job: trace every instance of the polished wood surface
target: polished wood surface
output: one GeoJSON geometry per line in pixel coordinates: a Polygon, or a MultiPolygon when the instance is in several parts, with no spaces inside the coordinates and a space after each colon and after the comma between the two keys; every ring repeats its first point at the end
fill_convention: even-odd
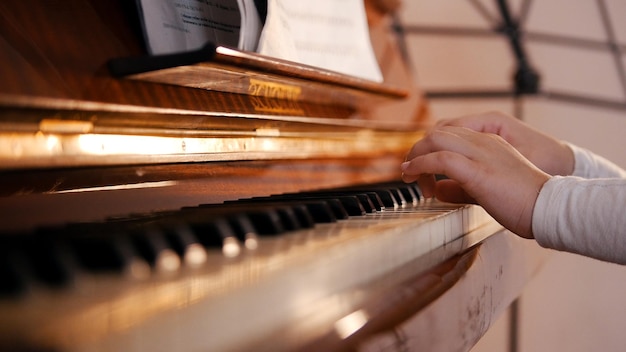
{"type": "Polygon", "coordinates": [[[14,96],[30,98],[29,105],[37,105],[37,98],[53,98],[74,101],[88,101],[145,106],[200,110],[215,110],[220,104],[220,99],[208,99],[204,92],[192,89],[186,90],[134,81],[115,79],[108,74],[106,63],[111,58],[143,54],[142,44],[137,25],[137,21],[133,19],[133,3],[122,1],[68,1],[62,4],[46,1],[7,1],[0,5],[0,28],[2,35],[0,58],[3,63],[2,74],[6,83],[2,88],[2,94],[5,98],[14,96]]]}
{"type": "MultiPolygon", "coordinates": [[[[114,1],[69,0],[61,6],[54,2],[33,0],[19,1],[4,1],[0,6],[0,62],[5,63],[0,70],[5,83],[0,89],[0,102],[7,104],[25,104],[32,106],[62,104],[80,109],[80,101],[113,104],[122,110],[126,105],[146,107],[218,112],[238,111],[245,97],[220,94],[211,94],[204,90],[132,80],[112,78],[106,67],[108,61],[115,58],[146,55],[132,2],[114,1]]],[[[386,49],[378,51],[387,58],[382,73],[401,70],[404,63],[398,56],[394,43],[387,37],[384,41],[386,49]]],[[[390,72],[384,81],[415,94],[411,77],[391,77],[390,72]]],[[[396,115],[392,119],[412,125],[420,111],[409,112],[405,115],[396,115]]],[[[381,31],[388,32],[388,27],[384,27],[381,31]]]]}
{"type": "MultiPolygon", "coordinates": [[[[42,0],[11,0],[0,2],[0,160],[0,235],[10,243],[10,236],[30,235],[36,229],[67,224],[138,218],[189,207],[281,193],[326,190],[398,180],[406,151],[430,123],[428,106],[407,65],[388,13],[398,2],[366,0],[371,39],[386,84],[400,88],[408,96],[360,104],[339,99],[284,99],[112,76],[106,67],[110,59],[146,55],[132,1],[67,0],[62,2],[42,0]],[[114,152],[115,142],[98,142],[96,150],[71,152],[82,136],[122,137],[131,143],[114,152]],[[165,152],[141,152],[136,148],[151,139],[157,143],[174,142],[175,148],[165,152]],[[204,143],[205,148],[192,153],[187,150],[188,141],[204,143]]],[[[166,277],[150,272],[145,282],[87,275],[74,288],[50,290],[39,287],[16,299],[0,298],[1,325],[0,346],[8,349],[93,350],[203,350],[221,345],[225,349],[298,350],[323,346],[331,350],[352,350],[380,345],[376,337],[424,331],[434,309],[452,320],[472,309],[476,292],[468,283],[486,278],[483,286],[497,291],[503,274],[511,281],[490,300],[499,306],[481,306],[466,324],[491,319],[521,288],[529,276],[515,274],[532,262],[520,260],[496,272],[499,277],[480,277],[514,254],[518,246],[507,240],[486,240],[494,237],[507,238],[498,225],[477,206],[452,206],[426,201],[410,206],[265,240],[260,251],[247,253],[228,263],[220,251],[209,251],[212,265],[195,271],[186,267],[166,277]],[[362,329],[348,336],[337,335],[337,323],[361,309],[370,315],[362,329]],[[469,293],[460,310],[451,313],[437,304],[437,297],[461,297],[469,293]],[[501,253],[494,265],[482,262],[496,253],[501,253]],[[220,334],[207,338],[206,325],[220,334]],[[408,328],[414,319],[422,322],[408,328]]],[[[458,349],[466,350],[489,326],[484,324],[472,329],[458,349]]],[[[417,347],[429,339],[410,340],[417,347]]],[[[451,332],[457,336],[467,320],[451,332]]]]}
{"type": "MultiPolygon", "coordinates": [[[[90,216],[81,216],[67,199],[101,195],[90,191],[88,196],[68,195],[62,192],[108,186],[149,183],[181,180],[175,185],[149,189],[152,194],[202,194],[195,185],[202,183],[213,192],[204,202],[219,202],[244,196],[266,195],[278,192],[325,188],[398,179],[398,165],[428,119],[426,104],[407,67],[385,12],[377,8],[368,10],[374,48],[387,83],[410,92],[409,97],[385,104],[357,106],[332,103],[324,104],[236,94],[112,77],[106,67],[108,61],[115,58],[145,55],[133,2],[116,1],[68,0],[61,6],[54,2],[36,0],[16,1],[0,3],[0,74],[5,82],[0,88],[0,151],[3,165],[0,175],[3,196],[0,204],[6,211],[2,221],[4,228],[24,228],[27,220],[15,221],[29,212],[50,220],[60,213],[52,204],[56,198],[79,219],[95,219],[95,210],[85,210],[90,216]],[[104,149],[116,147],[115,141],[101,143],[100,151],[86,153],[80,150],[79,139],[83,137],[105,136],[139,137],[126,152],[100,153],[104,149]],[[151,137],[153,143],[172,142],[174,147],[160,155],[153,151],[131,152],[151,137]],[[188,139],[208,146],[195,153],[185,152],[188,139]]],[[[167,207],[166,195],[144,205],[131,201],[119,211],[141,212],[167,207]]],[[[112,187],[104,196],[113,200],[118,192],[123,198],[140,190],[116,190],[112,187]]],[[[196,205],[199,196],[192,196],[186,205],[196,205]]],[[[112,204],[104,207],[101,217],[107,217],[112,204]]],[[[170,207],[175,208],[183,204],[172,201],[170,207]]],[[[33,218],[30,226],[39,225],[33,218]]]]}
{"type": "MultiPolygon", "coordinates": [[[[386,104],[355,106],[332,103],[323,104],[236,94],[112,77],[105,66],[108,61],[115,58],[145,55],[133,2],[113,1],[70,0],[60,6],[55,2],[29,0],[3,2],[0,6],[0,73],[5,83],[0,88],[0,119],[2,138],[3,165],[9,179],[16,176],[13,170],[40,168],[49,169],[71,167],[125,164],[168,164],[186,162],[220,161],[219,155],[231,155],[227,160],[271,159],[280,154],[263,149],[263,143],[252,153],[229,154],[206,147],[197,154],[185,153],[185,137],[208,136],[223,143],[223,137],[247,134],[249,138],[222,145],[223,150],[234,144],[243,151],[249,143],[257,142],[259,136],[269,140],[283,154],[282,159],[325,158],[346,158],[345,148],[359,154],[361,159],[371,157],[364,165],[401,159],[429,116],[421,92],[415,85],[384,14],[373,10],[369,11],[373,42],[386,82],[409,92],[409,97],[386,104]],[[73,146],[81,134],[106,135],[152,136],[158,144],[160,139],[179,144],[160,159],[152,157],[123,157],[102,155],[82,156],[63,150],[67,155],[59,154],[59,148],[45,154],[49,142],[39,137],[46,136],[73,146]],[[329,145],[316,135],[308,139],[271,138],[277,135],[297,138],[314,131],[321,136],[332,132],[336,136],[362,135],[360,143],[329,145]],[[327,151],[290,153],[294,145],[314,144],[318,141],[327,151]],[[398,144],[402,132],[408,132],[405,142],[398,144]],[[372,138],[372,132],[380,132],[380,142],[372,138]],[[26,155],[30,149],[39,154],[31,158],[26,155]],[[386,136],[388,131],[400,133],[386,136]]],[[[332,182],[317,187],[334,187],[338,183],[332,182]]],[[[339,168],[329,172],[342,173],[339,168]]],[[[201,144],[206,139],[195,139],[201,144]]],[[[360,182],[355,179],[345,184],[360,182]]]]}
{"type": "Polygon", "coordinates": [[[453,351],[469,351],[505,311],[524,289],[525,285],[539,272],[549,257],[535,242],[520,238],[504,229],[485,239],[478,245],[434,267],[425,274],[417,275],[381,295],[375,296],[362,308],[373,318],[347,339],[339,340],[336,334],[330,333],[308,346],[308,350],[315,351],[321,346],[327,346],[327,351],[374,351],[378,350],[446,352],[453,351]]]}

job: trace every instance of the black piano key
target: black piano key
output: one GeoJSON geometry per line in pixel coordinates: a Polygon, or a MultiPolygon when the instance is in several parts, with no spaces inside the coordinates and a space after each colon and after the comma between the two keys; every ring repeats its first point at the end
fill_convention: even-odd
{"type": "Polygon", "coordinates": [[[211,216],[218,214],[235,220],[231,222],[240,240],[244,241],[245,234],[252,232],[262,235],[277,235],[282,234],[288,231],[293,231],[303,228],[310,227],[310,217],[303,213],[307,211],[302,205],[292,201],[278,201],[266,199],[262,201],[259,199],[247,199],[238,201],[228,201],[221,205],[209,204],[203,204],[195,208],[184,208],[184,211],[191,215],[193,219],[201,219],[204,214],[211,216]],[[252,223],[253,231],[248,231],[238,230],[240,220],[237,214],[242,214],[252,223]],[[301,207],[296,212],[295,207],[301,207]]]}
{"type": "Polygon", "coordinates": [[[348,216],[360,216],[365,215],[368,211],[366,210],[371,210],[371,208],[366,208],[363,203],[363,200],[356,196],[347,195],[349,196],[339,196],[333,199],[338,200],[341,204],[348,216]]]}
{"type": "Polygon", "coordinates": [[[279,207],[275,209],[278,215],[282,225],[285,231],[295,231],[301,229],[302,227],[299,219],[294,208],[292,207],[287,206],[283,207],[279,207]]]}
{"type": "Polygon", "coordinates": [[[16,248],[7,248],[9,247],[3,240],[0,250],[0,297],[16,297],[26,292],[29,284],[29,276],[25,271],[25,260],[22,253],[17,252],[16,248]]]}
{"type": "Polygon", "coordinates": [[[254,227],[260,235],[278,235],[284,233],[285,229],[283,225],[281,217],[276,209],[272,208],[262,210],[248,211],[246,214],[252,223],[254,227]]]}
{"type": "Polygon", "coordinates": [[[399,204],[393,193],[388,190],[384,189],[378,189],[376,190],[372,191],[376,193],[386,208],[395,209],[399,208],[399,204]]]}
{"type": "Polygon", "coordinates": [[[178,270],[181,264],[181,258],[170,246],[162,230],[152,226],[149,226],[143,229],[136,229],[129,234],[130,238],[136,252],[157,272],[172,272],[178,270]]]}
{"type": "Polygon", "coordinates": [[[334,216],[337,220],[341,220],[348,219],[349,215],[342,203],[339,199],[335,198],[331,198],[329,199],[325,199],[324,202],[326,202],[332,212],[334,216]]]}
{"type": "Polygon", "coordinates": [[[191,223],[189,225],[193,232],[200,242],[202,244],[207,248],[219,249],[226,257],[230,258],[237,257],[241,252],[241,245],[228,221],[225,219],[217,219],[209,222],[199,223],[191,223]]]}
{"type": "Polygon", "coordinates": [[[326,201],[333,211],[337,219],[345,219],[351,216],[360,216],[366,213],[367,204],[360,204],[365,202],[356,195],[332,194],[321,194],[311,193],[301,194],[295,193],[269,197],[257,198],[256,201],[267,202],[278,201],[278,202],[287,200],[292,202],[321,201],[326,201]]]}
{"type": "Polygon", "coordinates": [[[306,196],[303,197],[298,194],[281,194],[268,197],[259,197],[224,203],[232,206],[245,208],[246,207],[255,207],[259,208],[304,205],[315,223],[326,223],[335,222],[339,219],[346,219],[350,217],[339,200],[331,198],[308,197],[306,196]]]}
{"type": "Polygon", "coordinates": [[[165,238],[168,243],[173,250],[182,258],[185,256],[188,247],[194,244],[199,242],[191,230],[187,226],[183,224],[179,224],[163,228],[165,238]]]}
{"type": "Polygon", "coordinates": [[[188,226],[184,224],[172,224],[162,229],[165,234],[165,238],[173,250],[178,254],[185,266],[194,268],[199,267],[205,263],[207,259],[207,253],[205,249],[188,226]]]}
{"type": "Polygon", "coordinates": [[[363,190],[358,190],[356,191],[351,191],[350,193],[355,195],[361,202],[363,206],[367,211],[369,213],[373,213],[377,211],[385,211],[385,204],[379,195],[375,192],[363,190]]]}
{"type": "MultiPolygon", "coordinates": [[[[288,193],[286,194],[275,195],[267,197],[256,197],[247,199],[239,200],[238,204],[242,205],[247,204],[252,204],[258,206],[264,204],[266,207],[291,205],[303,203],[307,208],[319,208],[318,211],[321,210],[320,205],[312,205],[306,204],[311,202],[316,203],[326,203],[326,208],[332,212],[334,219],[333,221],[327,217],[320,222],[332,222],[341,219],[347,219],[350,215],[340,200],[335,195],[329,196],[323,196],[318,194],[312,193],[298,194],[300,193],[288,193]]],[[[322,218],[321,214],[316,214],[322,218]]]]}
{"type": "Polygon", "coordinates": [[[373,213],[377,211],[378,210],[376,206],[372,201],[369,195],[365,193],[359,193],[354,195],[354,198],[358,201],[361,208],[363,212],[361,215],[365,215],[367,213],[373,213]]]}
{"type": "Polygon", "coordinates": [[[230,216],[227,220],[237,239],[243,244],[245,249],[250,250],[254,250],[258,248],[258,235],[257,231],[248,217],[244,214],[238,214],[230,216]]]}
{"type": "Polygon", "coordinates": [[[421,190],[417,184],[415,183],[413,183],[408,185],[414,192],[416,195],[418,199],[418,201],[420,201],[424,199],[424,197],[421,190]]]}
{"type": "Polygon", "coordinates": [[[315,223],[330,223],[337,222],[337,218],[336,218],[334,213],[326,201],[312,201],[304,203],[312,217],[315,223]]]}
{"type": "Polygon", "coordinates": [[[373,213],[377,211],[381,211],[384,210],[384,206],[380,200],[380,199],[375,193],[371,192],[366,192],[359,191],[355,192],[351,192],[347,193],[356,198],[360,203],[365,213],[373,213]]]}
{"type": "Polygon", "coordinates": [[[406,204],[414,204],[418,203],[422,199],[422,195],[418,185],[415,183],[408,184],[403,182],[392,182],[390,183],[380,184],[376,186],[379,189],[383,189],[391,191],[399,205],[403,204],[402,203],[402,199],[406,200],[406,204]]]}
{"type": "MultiPolygon", "coordinates": [[[[208,250],[220,249],[225,254],[230,257],[239,255],[242,242],[246,249],[255,249],[258,244],[258,233],[247,214],[246,208],[233,204],[203,204],[195,207],[184,207],[177,211],[162,213],[159,219],[154,219],[153,223],[170,228],[180,227],[175,232],[189,233],[200,245],[208,250]]],[[[192,244],[192,251],[198,250],[192,244]]],[[[201,257],[201,252],[193,255],[201,257]]],[[[185,235],[189,241],[189,235],[185,235]]]]}
{"type": "Polygon", "coordinates": [[[195,244],[199,244],[200,242],[196,237],[191,229],[185,224],[182,223],[178,224],[167,224],[161,228],[163,232],[165,239],[169,245],[171,249],[175,251],[183,259],[187,254],[188,249],[195,244]]]}
{"type": "MultiPolygon", "coordinates": [[[[361,216],[372,211],[372,206],[368,199],[364,199],[359,195],[345,195],[320,195],[312,196],[310,195],[300,198],[304,200],[314,199],[327,201],[331,207],[337,219],[346,219],[350,216],[361,216]]],[[[368,198],[364,195],[365,198],[368,198]]]]}
{"type": "Polygon", "coordinates": [[[71,257],[69,249],[62,243],[38,236],[34,236],[25,242],[24,252],[30,265],[30,269],[37,280],[49,286],[58,288],[66,286],[74,282],[77,268],[71,257]]]}
{"type": "Polygon", "coordinates": [[[403,208],[407,206],[407,202],[402,193],[398,188],[394,187],[390,188],[387,190],[392,193],[397,202],[399,206],[403,208]]]}
{"type": "Polygon", "coordinates": [[[399,190],[407,201],[408,204],[416,205],[420,202],[420,198],[419,194],[415,192],[414,186],[406,184],[408,185],[403,185],[398,187],[399,190]]]}
{"type": "Polygon", "coordinates": [[[300,199],[304,200],[309,199],[324,199],[328,200],[335,199],[340,201],[350,216],[364,215],[364,211],[368,213],[372,211],[372,203],[370,199],[367,199],[368,195],[364,192],[360,190],[320,190],[316,191],[313,191],[301,193],[291,193],[278,196],[281,197],[288,197],[292,199],[300,199]],[[356,198],[361,203],[361,207],[355,204],[353,198],[356,198]]]}
{"type": "Polygon", "coordinates": [[[246,248],[250,248],[248,244],[251,240],[253,242],[257,241],[258,235],[257,231],[249,218],[245,214],[241,213],[230,216],[227,220],[232,230],[239,241],[243,242],[246,248]]]}
{"type": "Polygon", "coordinates": [[[379,196],[374,192],[365,191],[361,190],[342,190],[340,191],[333,191],[328,194],[326,192],[322,192],[328,197],[333,197],[337,195],[346,196],[352,196],[357,198],[367,213],[372,213],[376,211],[381,211],[385,210],[385,206],[379,196]]]}
{"type": "Polygon", "coordinates": [[[292,208],[296,217],[301,228],[306,229],[313,228],[315,225],[315,221],[312,216],[305,204],[293,204],[292,208]]]}
{"type": "MultiPolygon", "coordinates": [[[[186,256],[191,255],[182,253],[187,249],[194,254],[189,258],[196,258],[201,261],[206,255],[206,250],[212,250],[219,249],[228,256],[237,256],[241,250],[241,242],[248,249],[255,249],[257,245],[257,232],[246,213],[246,209],[237,204],[203,204],[193,207],[183,207],[178,210],[156,213],[144,219],[152,226],[156,226],[166,233],[165,237],[172,250],[176,252],[183,261],[187,261],[186,256]],[[204,254],[199,250],[199,246],[205,249],[204,254]]],[[[190,259],[193,263],[197,260],[190,259]]]]}
{"type": "Polygon", "coordinates": [[[79,236],[75,235],[71,236],[68,240],[69,245],[78,261],[86,270],[97,273],[102,272],[115,272],[121,274],[132,270],[131,266],[139,260],[128,237],[124,234],[114,233],[109,234],[103,234],[79,236]]]}

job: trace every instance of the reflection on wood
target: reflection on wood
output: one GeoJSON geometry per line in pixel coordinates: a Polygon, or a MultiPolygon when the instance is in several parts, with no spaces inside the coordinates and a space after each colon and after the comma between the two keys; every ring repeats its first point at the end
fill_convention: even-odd
{"type": "MultiPolygon", "coordinates": [[[[506,255],[527,252],[516,243],[487,240],[501,228],[477,206],[454,206],[416,199],[404,203],[401,190],[386,190],[392,211],[383,211],[378,194],[364,187],[397,181],[406,152],[430,122],[428,106],[407,65],[386,12],[393,3],[366,0],[372,43],[386,83],[374,89],[320,79],[293,85],[294,77],[280,77],[272,65],[262,76],[251,74],[242,61],[210,63],[212,73],[225,67],[243,77],[244,94],[193,87],[207,83],[205,77],[195,77],[210,64],[197,64],[190,75],[182,68],[173,69],[169,78],[188,82],[182,85],[112,77],[105,64],[111,59],[145,55],[132,1],[67,0],[62,3],[38,0],[0,1],[0,139],[0,294],[10,291],[9,279],[24,278],[25,291],[0,300],[1,347],[64,350],[100,349],[111,350],[205,350],[223,342],[224,349],[264,345],[273,350],[301,348],[321,342],[330,349],[367,347],[373,332],[382,338],[407,335],[410,344],[426,343],[422,335],[429,327],[408,328],[414,316],[436,319],[439,312],[450,326],[450,318],[465,322],[465,310],[451,312],[436,303],[450,296],[476,298],[472,278],[485,272],[496,308],[481,304],[467,324],[493,318],[529,277],[507,270],[506,255]],[[263,196],[322,190],[335,196],[359,185],[361,206],[371,211],[329,223],[319,223],[260,239],[261,223],[252,223],[247,212],[222,210],[222,203],[263,196]],[[66,239],[83,240],[94,236],[124,248],[136,281],[126,279],[123,273],[97,274],[80,261],[91,252],[65,249],[66,239]],[[217,236],[239,252],[197,241],[208,231],[175,231],[205,253],[208,265],[197,268],[163,233],[189,211],[195,215],[180,222],[196,221],[203,225],[220,214],[234,217],[219,219],[225,230],[217,236]],[[53,268],[68,265],[74,282],[52,288],[33,267],[53,268]],[[511,290],[497,288],[502,279],[491,280],[492,270],[501,264],[507,280],[519,279],[511,290]],[[135,240],[138,231],[154,250],[153,256],[135,240]],[[316,83],[320,96],[313,100],[301,99],[316,83]],[[493,257],[492,242],[502,254],[489,266],[481,263],[493,257]],[[245,245],[251,237],[257,241],[256,252],[245,245]],[[400,89],[387,94],[374,91],[390,87],[400,89]],[[169,253],[169,266],[156,258],[169,253]],[[206,334],[219,331],[211,341],[206,334]],[[344,338],[336,338],[338,325],[344,338]],[[245,236],[232,236],[236,229],[245,236]]],[[[488,324],[482,324],[461,336],[464,349],[484,332],[488,324]]],[[[433,350],[440,336],[430,336],[433,350]]],[[[275,215],[273,204],[266,211],[275,215]]]]}

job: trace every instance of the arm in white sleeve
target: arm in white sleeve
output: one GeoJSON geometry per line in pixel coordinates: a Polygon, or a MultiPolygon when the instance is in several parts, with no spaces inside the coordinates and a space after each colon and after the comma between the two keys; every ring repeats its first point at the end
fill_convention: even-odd
{"type": "Polygon", "coordinates": [[[612,178],[617,177],[622,178],[626,178],[626,171],[616,165],[608,160],[585,149],[579,147],[572,144],[568,144],[574,154],[575,162],[574,170],[572,174],[574,176],[578,176],[584,178],[612,178]]]}
{"type": "Polygon", "coordinates": [[[611,179],[595,179],[591,180],[570,176],[566,177],[554,176],[544,184],[535,204],[532,223],[534,237],[541,246],[580,254],[598,259],[622,264],[626,264],[626,179],[619,178],[611,179]]]}
{"type": "Polygon", "coordinates": [[[537,199],[533,213],[532,227],[535,238],[541,246],[580,254],[602,260],[626,265],[626,172],[607,160],[581,148],[571,146],[575,156],[575,165],[574,176],[554,176],[544,184],[537,199]],[[587,179],[581,177],[594,178],[587,179]]]}

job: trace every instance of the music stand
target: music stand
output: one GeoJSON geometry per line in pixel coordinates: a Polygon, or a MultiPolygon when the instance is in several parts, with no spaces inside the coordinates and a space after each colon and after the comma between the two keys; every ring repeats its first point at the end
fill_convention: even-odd
{"type": "Polygon", "coordinates": [[[558,101],[612,109],[626,110],[626,44],[619,43],[620,38],[616,35],[616,27],[612,20],[605,0],[596,0],[597,11],[606,39],[601,40],[529,30],[527,25],[533,0],[520,0],[514,16],[509,3],[505,0],[496,0],[495,12],[478,0],[468,0],[471,6],[485,23],[487,29],[450,25],[435,25],[403,24],[399,18],[395,19],[395,28],[402,41],[406,42],[407,38],[418,35],[428,35],[451,36],[468,38],[489,37],[497,37],[508,42],[516,66],[510,80],[510,86],[506,89],[446,89],[438,90],[426,89],[426,95],[431,100],[458,98],[476,99],[487,98],[512,98],[515,104],[517,117],[522,117],[520,101],[524,97],[540,97],[558,101]],[[535,60],[529,55],[528,44],[538,44],[588,51],[611,56],[615,71],[622,90],[621,99],[607,98],[589,94],[574,93],[556,88],[547,88],[542,85],[542,63],[535,60]]]}

